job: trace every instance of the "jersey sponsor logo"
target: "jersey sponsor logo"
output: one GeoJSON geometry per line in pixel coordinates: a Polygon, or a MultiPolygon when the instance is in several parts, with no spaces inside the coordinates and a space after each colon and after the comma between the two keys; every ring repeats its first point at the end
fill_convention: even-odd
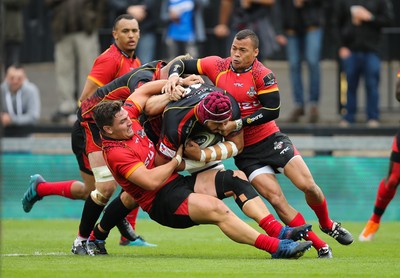
{"type": "Polygon", "coordinates": [[[290,150],[290,147],[288,146],[284,148],[280,153],[280,155],[282,155],[286,153],[286,152],[290,150]]]}
{"type": "Polygon", "coordinates": [[[281,141],[277,142],[276,140],[274,143],[274,150],[279,150],[283,148],[283,142],[281,141]]]}
{"type": "Polygon", "coordinates": [[[272,73],[268,73],[263,79],[265,87],[266,86],[271,86],[277,83],[276,80],[276,79],[273,73],[271,72],[272,73]]]}
{"type": "Polygon", "coordinates": [[[260,119],[264,117],[263,116],[261,113],[251,118],[247,118],[246,121],[248,124],[252,124],[251,123],[260,119]]]}
{"type": "Polygon", "coordinates": [[[163,143],[161,143],[159,149],[159,151],[163,154],[168,157],[172,157],[171,158],[175,156],[176,155],[176,151],[173,150],[169,148],[163,143]]]}
{"type": "Polygon", "coordinates": [[[182,65],[175,65],[173,69],[173,72],[178,72],[176,73],[180,72],[181,66],[182,65]]]}
{"type": "Polygon", "coordinates": [[[150,162],[154,159],[155,153],[151,150],[150,150],[144,162],[145,166],[151,165],[150,164],[150,162]]]}
{"type": "Polygon", "coordinates": [[[261,104],[260,103],[259,101],[255,101],[253,102],[244,102],[238,103],[240,109],[243,110],[251,109],[255,107],[257,107],[261,104]]]}
{"type": "Polygon", "coordinates": [[[253,86],[251,87],[250,87],[249,91],[246,93],[248,96],[252,98],[257,95],[257,93],[254,88],[253,86]]]}
{"type": "Polygon", "coordinates": [[[136,134],[142,138],[144,138],[146,135],[145,131],[142,129],[141,130],[137,130],[136,133],[136,134]]]}
{"type": "Polygon", "coordinates": [[[234,83],[232,84],[236,87],[238,87],[242,88],[244,86],[243,83],[234,83]]]}

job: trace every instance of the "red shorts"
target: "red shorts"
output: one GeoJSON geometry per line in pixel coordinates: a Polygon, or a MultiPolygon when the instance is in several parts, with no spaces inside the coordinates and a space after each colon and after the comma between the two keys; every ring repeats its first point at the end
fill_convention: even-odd
{"type": "Polygon", "coordinates": [[[73,153],[74,153],[78,163],[79,167],[80,170],[90,175],[93,175],[88,159],[85,149],[85,142],[84,129],[81,124],[78,120],[74,123],[71,135],[71,142],[73,153]]]}
{"type": "Polygon", "coordinates": [[[87,155],[90,153],[98,151],[102,152],[102,146],[100,132],[96,124],[95,123],[83,121],[81,124],[84,129],[85,143],[85,150],[87,155]]]}

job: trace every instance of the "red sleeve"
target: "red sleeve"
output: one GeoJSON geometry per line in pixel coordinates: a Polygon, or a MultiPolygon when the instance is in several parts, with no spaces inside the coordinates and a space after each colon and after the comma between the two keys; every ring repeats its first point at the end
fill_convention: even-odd
{"type": "Polygon", "coordinates": [[[216,80],[219,74],[225,70],[224,60],[220,57],[216,56],[207,56],[209,57],[202,58],[198,60],[198,62],[197,66],[198,70],[201,75],[205,75],[215,84],[216,84],[216,80]]]}
{"type": "Polygon", "coordinates": [[[118,71],[119,66],[118,62],[115,61],[115,57],[110,53],[110,49],[108,49],[108,50],[99,56],[95,61],[91,71],[88,76],[88,79],[92,80],[94,82],[99,86],[103,86],[108,83],[115,79],[116,74],[118,71]]]}
{"type": "Polygon", "coordinates": [[[130,99],[128,98],[125,102],[123,107],[127,112],[128,110],[129,116],[132,119],[138,119],[142,112],[142,108],[130,99]]]}
{"type": "Polygon", "coordinates": [[[259,95],[279,91],[278,84],[275,74],[269,69],[264,66],[258,61],[257,60],[257,64],[254,68],[254,73],[256,85],[257,93],[259,95]]]}
{"type": "Polygon", "coordinates": [[[118,175],[126,179],[140,166],[144,165],[139,156],[134,152],[125,148],[118,148],[118,151],[107,152],[107,160],[112,171],[118,175]]]}

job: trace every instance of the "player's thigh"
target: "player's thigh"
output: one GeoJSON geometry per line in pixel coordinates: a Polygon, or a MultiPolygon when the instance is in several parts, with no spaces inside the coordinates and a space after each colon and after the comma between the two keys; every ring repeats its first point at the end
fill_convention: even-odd
{"type": "Polygon", "coordinates": [[[284,170],[284,173],[291,181],[294,185],[302,191],[305,192],[303,191],[311,190],[311,188],[315,186],[315,182],[309,169],[302,157],[299,154],[289,161],[289,163],[285,166],[284,170]]]}
{"type": "Polygon", "coordinates": [[[196,175],[196,179],[194,187],[194,192],[208,195],[216,197],[217,196],[216,189],[215,181],[215,177],[218,171],[219,170],[207,170],[196,175]]]}
{"type": "Polygon", "coordinates": [[[81,176],[84,183],[87,191],[90,192],[94,190],[95,188],[95,181],[94,176],[86,173],[82,171],[80,171],[81,176]]]}
{"type": "Polygon", "coordinates": [[[265,198],[269,201],[270,201],[275,198],[279,198],[284,195],[283,194],[282,190],[278,181],[274,173],[263,173],[258,175],[252,179],[251,183],[256,190],[265,198]]]}
{"type": "Polygon", "coordinates": [[[229,215],[226,214],[232,213],[228,207],[224,203],[224,202],[214,197],[202,194],[194,193],[189,195],[188,202],[188,209],[190,218],[196,223],[201,224],[215,224],[221,221],[229,215]]]}
{"type": "Polygon", "coordinates": [[[90,166],[94,174],[95,182],[95,186],[97,190],[101,192],[104,197],[109,198],[113,195],[114,191],[116,190],[117,184],[107,166],[101,151],[95,151],[97,152],[92,152],[88,154],[90,166]]]}
{"type": "Polygon", "coordinates": [[[89,162],[92,169],[97,167],[106,166],[106,164],[105,160],[101,151],[97,151],[93,152],[90,152],[88,155],[89,162]]]}

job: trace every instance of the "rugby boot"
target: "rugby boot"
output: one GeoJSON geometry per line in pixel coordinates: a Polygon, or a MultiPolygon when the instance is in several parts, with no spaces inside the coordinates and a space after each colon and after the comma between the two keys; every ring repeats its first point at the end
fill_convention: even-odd
{"type": "Polygon", "coordinates": [[[359,241],[363,241],[361,242],[367,241],[371,241],[375,235],[379,228],[379,226],[380,224],[375,222],[371,220],[369,220],[366,225],[365,227],[359,236],[359,241]]]}
{"type": "Polygon", "coordinates": [[[86,244],[87,240],[80,240],[77,238],[76,238],[73,243],[71,250],[72,253],[76,255],[87,255],[86,246],[86,244]]]}
{"type": "Polygon", "coordinates": [[[312,225],[310,224],[303,224],[303,225],[296,227],[292,227],[286,226],[282,227],[282,228],[278,236],[279,239],[290,239],[294,241],[297,241],[302,239],[303,237],[307,235],[307,232],[311,230],[312,225]]]}
{"type": "Polygon", "coordinates": [[[156,247],[157,245],[148,242],[140,236],[137,236],[135,240],[131,241],[121,236],[120,240],[119,245],[124,246],[130,246],[147,247],[156,247]]]}
{"type": "Polygon", "coordinates": [[[310,249],[312,245],[312,241],[296,242],[291,240],[285,239],[280,241],[278,248],[276,252],[272,254],[272,258],[275,259],[292,258],[297,259],[304,255],[305,251],[309,250],[310,249]]]}
{"type": "Polygon", "coordinates": [[[106,255],[108,255],[108,253],[105,247],[105,241],[103,240],[99,240],[95,239],[97,240],[88,240],[86,244],[86,251],[89,256],[106,255]]]}
{"type": "Polygon", "coordinates": [[[39,196],[37,192],[37,187],[39,183],[45,182],[45,181],[41,175],[37,174],[31,176],[28,189],[26,191],[22,199],[23,210],[27,213],[30,212],[34,204],[38,201],[42,199],[43,198],[39,196]]]}
{"type": "Polygon", "coordinates": [[[325,258],[333,258],[332,251],[332,249],[327,245],[323,247],[318,250],[318,258],[324,259],[325,258]]]}
{"type": "Polygon", "coordinates": [[[337,240],[340,244],[344,245],[348,245],[352,243],[353,241],[353,237],[351,233],[341,226],[341,223],[337,222],[333,222],[332,228],[331,229],[323,228],[320,226],[321,231],[327,234],[337,240]]]}

